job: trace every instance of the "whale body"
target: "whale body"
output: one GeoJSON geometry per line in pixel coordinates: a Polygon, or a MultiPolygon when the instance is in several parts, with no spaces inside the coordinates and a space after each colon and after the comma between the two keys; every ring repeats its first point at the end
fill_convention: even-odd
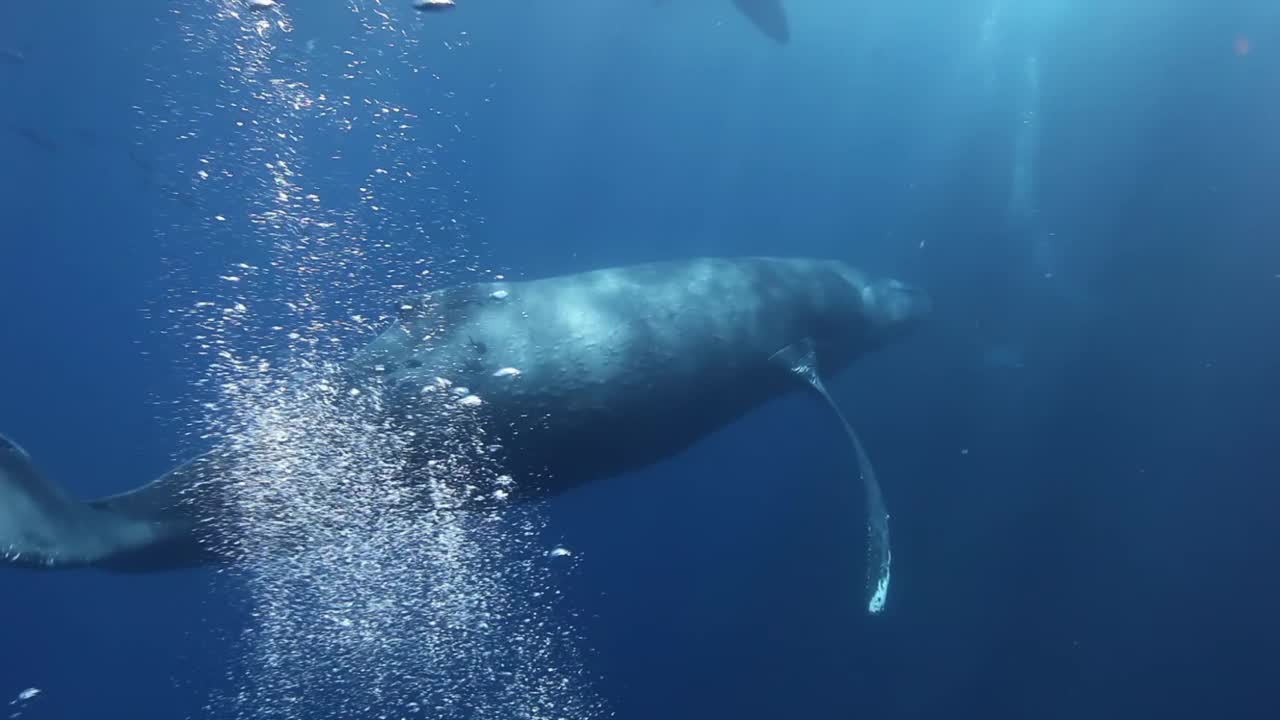
{"type": "MultiPolygon", "coordinates": [[[[380,408],[403,427],[438,419],[427,407],[441,391],[467,407],[489,443],[501,450],[501,465],[519,497],[546,496],[658,462],[783,393],[805,389],[797,374],[825,395],[819,380],[914,329],[931,311],[926,293],[896,280],[874,277],[835,260],[772,258],[707,258],[643,264],[527,281],[481,283],[437,290],[403,300],[396,320],[343,365],[343,379],[354,389],[381,397],[380,408]]],[[[40,474],[22,448],[0,436],[0,556],[11,564],[45,568],[90,566],[125,571],[151,571],[215,561],[199,533],[211,524],[184,498],[183,490],[197,484],[214,487],[225,459],[214,452],[180,466],[136,490],[86,503],[69,497],[40,474]]],[[[421,449],[420,463],[431,462],[431,450],[421,449]]],[[[874,486],[868,465],[861,474],[874,486]]]]}
{"type": "Polygon", "coordinates": [[[513,475],[541,478],[534,492],[555,492],[662,460],[772,398],[801,387],[769,359],[775,352],[806,337],[816,341],[824,375],[841,370],[860,354],[875,349],[914,327],[929,309],[925,294],[894,280],[874,279],[840,262],[802,259],[738,258],[652,263],[525,282],[484,283],[441,291],[403,304],[401,318],[358,354],[351,364],[360,372],[377,375],[396,408],[410,407],[438,376],[482,399],[487,429],[504,449],[504,463],[513,475]]]}

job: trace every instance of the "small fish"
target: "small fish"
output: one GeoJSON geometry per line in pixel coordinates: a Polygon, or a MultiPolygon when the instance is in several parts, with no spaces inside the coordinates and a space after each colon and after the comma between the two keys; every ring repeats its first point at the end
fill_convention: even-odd
{"type": "Polygon", "coordinates": [[[10,125],[9,129],[33,145],[49,152],[58,152],[59,146],[53,139],[39,131],[29,127],[24,126],[10,125]]]}
{"type": "Polygon", "coordinates": [[[130,147],[126,150],[126,154],[130,161],[140,170],[149,175],[155,173],[155,167],[141,152],[138,148],[130,147]]]}
{"type": "Polygon", "coordinates": [[[251,10],[265,10],[279,6],[276,0],[248,0],[248,5],[251,10]]]}
{"type": "Polygon", "coordinates": [[[31,700],[41,693],[40,688],[30,687],[20,692],[15,700],[10,702],[11,706],[22,702],[26,702],[31,700]]]}
{"type": "Polygon", "coordinates": [[[6,64],[17,65],[24,64],[27,59],[26,54],[20,50],[12,48],[0,48],[0,63],[6,64]]]}
{"type": "Polygon", "coordinates": [[[83,127],[78,127],[74,129],[74,134],[81,140],[89,144],[97,145],[103,143],[107,138],[94,129],[83,127]]]}
{"type": "Polygon", "coordinates": [[[453,9],[456,5],[455,0],[414,0],[412,7],[420,11],[439,11],[453,9]]]}

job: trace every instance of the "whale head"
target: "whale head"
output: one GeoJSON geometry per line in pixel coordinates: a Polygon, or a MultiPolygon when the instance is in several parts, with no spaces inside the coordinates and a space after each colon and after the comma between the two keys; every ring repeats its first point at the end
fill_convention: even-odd
{"type": "Polygon", "coordinates": [[[922,288],[894,278],[872,275],[837,261],[833,268],[841,281],[839,290],[821,297],[820,316],[824,318],[824,329],[817,334],[825,335],[829,353],[841,352],[847,359],[894,342],[918,329],[931,315],[934,307],[930,297],[922,288]]]}
{"type": "Polygon", "coordinates": [[[891,277],[869,280],[862,285],[860,292],[864,313],[878,333],[886,339],[897,337],[918,327],[932,312],[932,302],[930,296],[922,289],[891,277]]]}

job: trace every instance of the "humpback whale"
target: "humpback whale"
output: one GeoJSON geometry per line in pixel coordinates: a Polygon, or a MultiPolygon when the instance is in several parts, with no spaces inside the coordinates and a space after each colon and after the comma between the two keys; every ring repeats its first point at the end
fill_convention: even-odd
{"type": "MultiPolygon", "coordinates": [[[[915,328],[931,311],[925,292],[893,279],[875,277],[836,260],[744,257],[657,262],[526,281],[497,281],[440,289],[403,300],[395,320],[342,365],[343,397],[375,396],[392,425],[430,432],[425,404],[444,398],[467,407],[488,441],[501,450],[501,465],[514,501],[557,494],[586,483],[655,464],[783,393],[804,389],[827,404],[850,438],[865,499],[869,548],[867,608],[876,613],[883,606],[890,566],[888,519],[875,471],[852,425],[827,391],[822,380],[915,328]]],[[[219,474],[232,462],[253,463],[215,449],[130,492],[86,502],[73,499],[37,471],[30,457],[15,443],[0,436],[0,557],[9,564],[39,568],[93,567],[126,572],[155,571],[218,561],[206,534],[217,531],[206,515],[219,510],[216,501],[190,499],[217,492],[219,474]]],[[[427,473],[434,450],[424,441],[408,465],[427,473]]]]}

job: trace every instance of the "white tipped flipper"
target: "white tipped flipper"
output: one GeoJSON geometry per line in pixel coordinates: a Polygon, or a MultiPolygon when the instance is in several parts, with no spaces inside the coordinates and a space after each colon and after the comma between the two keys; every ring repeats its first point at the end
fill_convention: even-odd
{"type": "Polygon", "coordinates": [[[807,338],[780,350],[770,359],[785,367],[818,392],[837,416],[852,444],[857,457],[860,479],[863,485],[866,502],[868,541],[867,594],[867,611],[872,615],[881,613],[886,605],[891,575],[891,554],[889,528],[889,518],[875,471],[856,432],[826,389],[817,370],[817,356],[813,341],[807,338]]]}

